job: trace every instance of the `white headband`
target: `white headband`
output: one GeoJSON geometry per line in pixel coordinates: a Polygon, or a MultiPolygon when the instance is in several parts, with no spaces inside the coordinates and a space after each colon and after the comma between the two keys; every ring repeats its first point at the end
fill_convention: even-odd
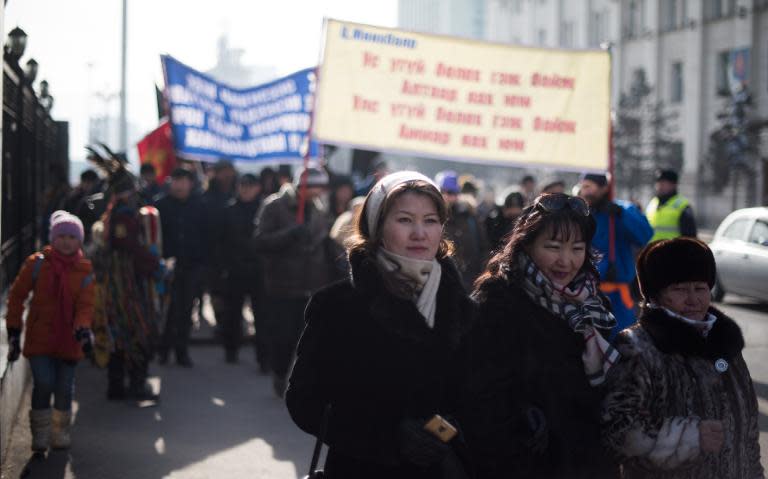
{"type": "Polygon", "coordinates": [[[372,239],[376,237],[376,227],[380,218],[381,213],[381,209],[390,192],[396,187],[401,184],[412,181],[424,181],[435,187],[436,191],[440,191],[438,187],[431,179],[420,173],[413,171],[400,171],[386,176],[376,183],[369,193],[366,209],[367,221],[369,235],[372,239]]]}

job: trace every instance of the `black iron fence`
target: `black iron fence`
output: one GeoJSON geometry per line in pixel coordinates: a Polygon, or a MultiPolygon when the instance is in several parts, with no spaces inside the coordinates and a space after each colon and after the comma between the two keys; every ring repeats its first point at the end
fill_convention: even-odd
{"type": "Polygon", "coordinates": [[[46,226],[47,206],[58,192],[65,191],[68,186],[68,123],[54,121],[40,103],[31,85],[26,80],[16,61],[6,56],[3,63],[2,162],[2,212],[2,225],[0,244],[0,291],[5,291],[13,280],[25,258],[39,248],[46,226]]]}

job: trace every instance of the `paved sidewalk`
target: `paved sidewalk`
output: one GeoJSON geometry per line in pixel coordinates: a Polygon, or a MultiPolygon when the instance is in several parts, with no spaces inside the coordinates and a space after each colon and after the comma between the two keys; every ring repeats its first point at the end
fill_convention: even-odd
{"type": "Polygon", "coordinates": [[[8,467],[2,472],[2,479],[31,478],[57,479],[246,478],[294,479],[306,473],[314,441],[292,423],[283,402],[273,395],[270,377],[259,375],[249,348],[242,351],[243,363],[235,366],[224,364],[221,347],[195,347],[191,352],[196,368],[185,369],[174,366],[161,367],[154,365],[152,371],[163,379],[156,380],[162,391],[161,403],[156,407],[139,408],[128,402],[109,402],[105,400],[106,372],[82,362],[77,371],[76,417],[71,450],[63,452],[54,451],[45,459],[30,459],[29,446],[31,441],[25,414],[20,415],[14,430],[8,467]]]}

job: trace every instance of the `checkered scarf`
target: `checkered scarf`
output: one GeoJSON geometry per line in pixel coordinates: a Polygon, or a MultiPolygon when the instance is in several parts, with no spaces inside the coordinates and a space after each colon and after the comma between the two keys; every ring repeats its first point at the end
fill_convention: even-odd
{"type": "Polygon", "coordinates": [[[564,319],[574,332],[582,334],[585,342],[585,348],[582,358],[587,378],[592,386],[598,386],[604,382],[606,373],[620,358],[619,352],[603,337],[602,332],[609,333],[617,324],[614,315],[607,310],[597,293],[597,284],[591,274],[582,272],[569,284],[563,288],[559,288],[546,277],[527,254],[523,252],[518,257],[523,289],[532,300],[557,317],[564,319]]]}

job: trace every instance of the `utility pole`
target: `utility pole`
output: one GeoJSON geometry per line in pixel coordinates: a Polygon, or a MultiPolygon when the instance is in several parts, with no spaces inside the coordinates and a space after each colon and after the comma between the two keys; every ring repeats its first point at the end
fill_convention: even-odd
{"type": "Polygon", "coordinates": [[[119,150],[127,153],[127,128],[126,105],[126,77],[127,55],[127,0],[122,0],[122,32],[121,55],[121,77],[120,100],[119,135],[119,150]]]}

